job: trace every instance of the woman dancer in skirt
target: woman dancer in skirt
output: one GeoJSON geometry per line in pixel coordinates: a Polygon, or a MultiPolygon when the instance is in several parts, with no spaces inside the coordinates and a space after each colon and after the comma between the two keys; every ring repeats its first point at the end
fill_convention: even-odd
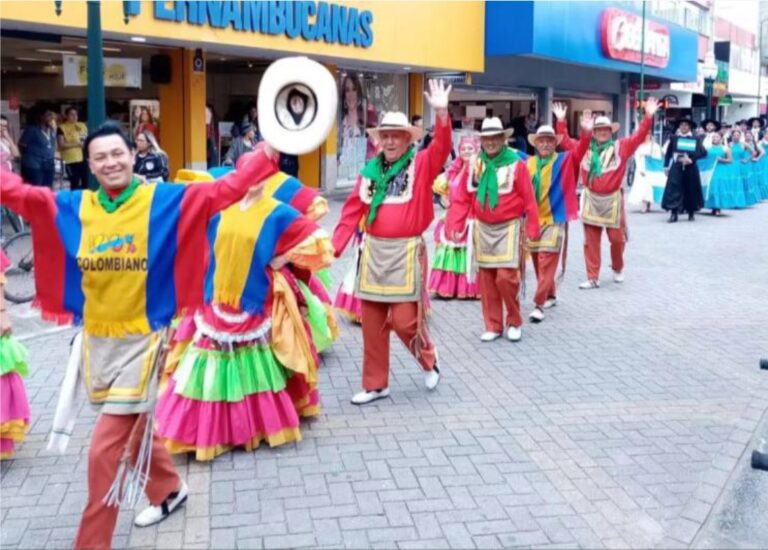
{"type": "Polygon", "coordinates": [[[760,200],[768,200],[768,154],[768,132],[765,132],[757,144],[760,154],[758,161],[760,177],[758,183],[758,194],[760,200]]]}
{"type": "Polygon", "coordinates": [[[739,208],[743,207],[744,199],[740,165],[733,164],[733,160],[730,149],[724,144],[722,136],[718,133],[712,133],[708,155],[717,158],[716,164],[710,182],[709,191],[705,206],[712,209],[712,214],[716,216],[722,216],[722,209],[739,208]]]}
{"type": "Polygon", "coordinates": [[[318,414],[319,401],[316,385],[318,358],[297,298],[301,295],[293,275],[286,267],[288,263],[311,272],[330,265],[332,251],[327,236],[316,224],[291,207],[273,198],[263,196],[263,186],[255,186],[243,200],[211,220],[209,231],[211,260],[205,283],[206,306],[195,315],[194,339],[167,376],[157,408],[158,433],[166,439],[166,448],[173,453],[195,451],[197,460],[210,460],[234,447],[254,450],[262,440],[273,446],[301,439],[298,417],[318,414]]]}
{"type": "MultiPolygon", "coordinates": [[[[471,248],[468,248],[469,232],[466,227],[461,239],[457,242],[447,239],[444,231],[445,217],[436,224],[434,235],[436,248],[427,290],[443,299],[479,299],[479,289],[477,281],[468,279],[471,248]]],[[[459,185],[465,185],[470,172],[471,159],[479,153],[479,142],[477,137],[464,136],[459,140],[459,155],[447,170],[435,180],[433,190],[449,203],[449,209],[459,185]]]]}
{"type": "Polygon", "coordinates": [[[634,154],[635,166],[635,175],[628,198],[628,202],[633,205],[642,206],[641,212],[646,213],[650,212],[654,197],[653,189],[651,180],[646,171],[646,156],[650,156],[658,159],[662,159],[662,152],[661,148],[654,140],[652,133],[649,133],[643,143],[634,154]]]}
{"type": "Polygon", "coordinates": [[[24,440],[29,427],[30,413],[29,406],[22,377],[27,376],[27,350],[11,336],[11,324],[7,313],[4,295],[5,283],[5,271],[10,264],[4,253],[0,250],[0,459],[7,459],[13,456],[16,445],[24,440]]]}
{"type": "Polygon", "coordinates": [[[758,189],[758,176],[756,172],[756,154],[754,138],[752,132],[745,132],[743,136],[743,144],[744,150],[742,158],[742,175],[747,206],[751,206],[759,202],[758,189]]]}

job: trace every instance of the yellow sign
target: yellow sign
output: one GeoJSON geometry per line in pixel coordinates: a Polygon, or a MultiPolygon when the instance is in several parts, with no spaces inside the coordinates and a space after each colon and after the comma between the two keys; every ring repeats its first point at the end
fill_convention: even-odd
{"type": "MultiPolygon", "coordinates": [[[[121,58],[104,58],[104,87],[118,87],[141,88],[141,59],[121,58]]],[[[63,77],[65,86],[87,86],[87,56],[63,55],[63,77]]]]}

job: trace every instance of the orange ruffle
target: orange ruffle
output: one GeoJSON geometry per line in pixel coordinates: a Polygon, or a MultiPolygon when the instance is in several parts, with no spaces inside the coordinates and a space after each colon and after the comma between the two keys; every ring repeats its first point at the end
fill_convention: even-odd
{"type": "MultiPolygon", "coordinates": [[[[236,446],[226,445],[219,445],[212,447],[197,447],[173,440],[165,439],[165,446],[169,453],[174,454],[178,454],[194,452],[196,460],[201,461],[209,461],[233,449],[236,446]]],[[[271,448],[292,442],[297,442],[301,440],[301,433],[299,428],[287,428],[274,434],[259,434],[244,445],[237,445],[250,452],[258,448],[262,441],[266,442],[271,448]]]]}

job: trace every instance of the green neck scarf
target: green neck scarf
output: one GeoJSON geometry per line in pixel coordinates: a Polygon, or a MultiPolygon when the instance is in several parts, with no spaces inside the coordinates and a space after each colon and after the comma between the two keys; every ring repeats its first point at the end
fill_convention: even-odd
{"type": "Polygon", "coordinates": [[[97,194],[98,200],[106,212],[111,214],[116,211],[119,207],[125,203],[133,196],[140,185],[140,179],[134,176],[132,179],[130,184],[114,199],[110,198],[103,187],[99,187],[97,194]]]}
{"type": "Polygon", "coordinates": [[[534,189],[537,202],[539,201],[541,192],[541,185],[542,173],[545,167],[549,165],[554,159],[556,154],[552,152],[548,157],[543,159],[537,154],[536,157],[536,169],[532,179],[534,189]]]}
{"type": "Polygon", "coordinates": [[[374,183],[374,191],[368,215],[365,226],[370,227],[376,217],[379,208],[386,198],[388,186],[392,179],[406,167],[413,160],[415,153],[415,147],[409,147],[408,151],[384,172],[384,160],[383,153],[378,155],[369,161],[361,171],[361,175],[374,183]]]}
{"type": "Polygon", "coordinates": [[[612,139],[599,146],[593,138],[590,143],[590,160],[588,180],[591,183],[594,178],[602,176],[602,163],[601,154],[607,149],[614,146],[614,142],[612,139]]]}
{"type": "Polygon", "coordinates": [[[480,179],[477,193],[477,197],[483,210],[486,208],[486,201],[492,211],[497,205],[499,200],[497,170],[502,167],[514,164],[519,158],[516,152],[505,145],[498,155],[492,158],[488,157],[485,151],[481,151],[479,158],[483,162],[485,167],[480,179]]]}

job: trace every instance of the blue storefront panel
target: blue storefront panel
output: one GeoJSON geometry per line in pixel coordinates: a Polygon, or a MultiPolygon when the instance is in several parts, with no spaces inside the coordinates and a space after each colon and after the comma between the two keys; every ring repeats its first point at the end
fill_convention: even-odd
{"type": "MultiPolygon", "coordinates": [[[[611,58],[605,53],[603,43],[605,31],[602,27],[607,10],[619,10],[631,14],[639,14],[621,2],[554,1],[550,2],[523,1],[519,2],[486,2],[486,57],[515,55],[530,56],[575,64],[592,66],[619,72],[639,73],[641,64],[611,58]]],[[[646,75],[677,81],[695,81],[698,50],[698,34],[671,23],[648,17],[649,24],[668,32],[669,44],[666,66],[662,68],[646,65],[646,75]]]]}

